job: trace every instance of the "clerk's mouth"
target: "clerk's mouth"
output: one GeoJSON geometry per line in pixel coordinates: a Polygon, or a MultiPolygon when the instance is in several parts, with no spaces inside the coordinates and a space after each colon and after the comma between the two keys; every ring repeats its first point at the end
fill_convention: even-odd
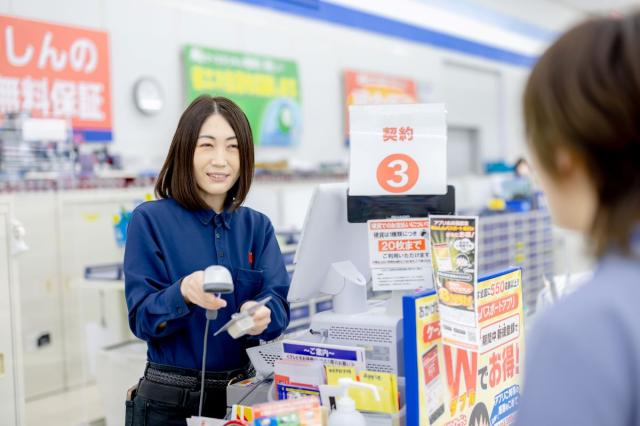
{"type": "Polygon", "coordinates": [[[211,179],[209,180],[218,181],[222,181],[226,180],[229,176],[229,174],[223,173],[207,173],[207,176],[211,179]]]}

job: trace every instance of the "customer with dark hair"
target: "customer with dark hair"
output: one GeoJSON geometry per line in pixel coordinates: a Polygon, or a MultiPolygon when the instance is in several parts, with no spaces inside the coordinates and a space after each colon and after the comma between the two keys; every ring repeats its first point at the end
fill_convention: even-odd
{"type": "Polygon", "coordinates": [[[253,141],[249,122],[240,108],[227,98],[202,96],[193,101],[182,115],[155,187],[159,200],[145,203],[136,208],[129,222],[124,264],[126,295],[131,331],[148,344],[148,364],[135,397],[127,403],[127,425],[185,425],[185,419],[198,413],[200,397],[200,369],[202,365],[206,310],[220,311],[210,331],[214,331],[228,321],[234,312],[247,310],[263,297],[271,296],[272,300],[253,314],[255,324],[247,338],[233,339],[226,333],[208,337],[203,415],[222,418],[226,411],[226,386],[228,382],[249,376],[251,368],[245,349],[258,343],[256,338],[269,339],[278,337],[289,323],[289,308],[286,301],[289,279],[272,225],[266,216],[242,205],[251,185],[254,169],[253,141]],[[202,291],[204,270],[212,264],[222,265],[231,271],[235,287],[234,293],[219,297],[202,291]]]}
{"type": "Polygon", "coordinates": [[[529,338],[523,391],[517,423],[521,425],[640,425],[640,215],[640,43],[640,13],[618,18],[599,18],[582,23],[562,36],[545,52],[533,69],[524,93],[524,119],[533,168],[547,197],[555,224],[585,233],[590,238],[598,263],[592,279],[575,293],[561,300],[536,322],[529,338]]]}

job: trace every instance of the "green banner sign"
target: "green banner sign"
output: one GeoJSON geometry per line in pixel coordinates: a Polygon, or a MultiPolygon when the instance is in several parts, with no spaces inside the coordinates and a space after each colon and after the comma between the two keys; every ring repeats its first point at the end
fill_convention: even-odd
{"type": "Polygon", "coordinates": [[[255,145],[267,146],[289,146],[299,143],[301,130],[300,90],[297,65],[294,61],[285,60],[236,52],[211,49],[197,46],[187,45],[184,50],[184,62],[186,82],[186,93],[188,103],[201,94],[227,97],[238,104],[246,114],[252,127],[255,145]]]}

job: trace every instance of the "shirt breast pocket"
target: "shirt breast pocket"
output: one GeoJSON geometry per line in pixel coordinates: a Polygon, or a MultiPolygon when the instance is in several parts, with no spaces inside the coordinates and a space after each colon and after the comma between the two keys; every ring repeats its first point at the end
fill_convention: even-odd
{"type": "Polygon", "coordinates": [[[235,268],[233,276],[235,297],[237,306],[241,307],[243,303],[249,300],[255,300],[257,295],[259,294],[262,289],[263,281],[263,272],[260,270],[251,270],[240,268],[235,268]]]}

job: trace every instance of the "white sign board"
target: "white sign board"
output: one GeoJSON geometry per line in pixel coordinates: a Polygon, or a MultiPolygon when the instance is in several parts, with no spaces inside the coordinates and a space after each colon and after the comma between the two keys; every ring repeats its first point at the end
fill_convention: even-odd
{"type": "Polygon", "coordinates": [[[350,152],[349,193],[356,196],[377,195],[441,195],[446,193],[447,175],[446,124],[444,104],[404,104],[402,105],[353,105],[349,107],[350,121],[350,152]]]}
{"type": "Polygon", "coordinates": [[[369,248],[371,272],[374,291],[393,290],[409,290],[433,287],[429,250],[429,220],[425,218],[411,218],[407,219],[397,219],[371,220],[367,222],[369,238],[369,248]]]}
{"type": "Polygon", "coordinates": [[[23,120],[22,135],[24,141],[66,141],[69,137],[67,123],[64,119],[42,119],[31,118],[23,120]]]}

